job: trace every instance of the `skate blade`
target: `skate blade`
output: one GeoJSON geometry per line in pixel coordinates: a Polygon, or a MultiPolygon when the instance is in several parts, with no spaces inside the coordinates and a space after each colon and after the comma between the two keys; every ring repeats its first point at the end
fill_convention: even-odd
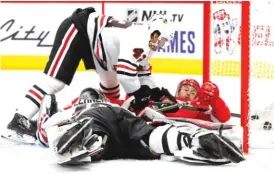
{"type": "Polygon", "coordinates": [[[3,135],[1,135],[1,137],[4,141],[9,142],[15,145],[19,145],[22,144],[22,143],[16,140],[15,140],[3,135]]]}
{"type": "Polygon", "coordinates": [[[30,136],[26,135],[19,135],[16,133],[10,130],[9,129],[5,135],[3,134],[1,135],[1,139],[2,138],[15,144],[26,144],[31,145],[35,144],[36,140],[36,139],[30,136]]]}

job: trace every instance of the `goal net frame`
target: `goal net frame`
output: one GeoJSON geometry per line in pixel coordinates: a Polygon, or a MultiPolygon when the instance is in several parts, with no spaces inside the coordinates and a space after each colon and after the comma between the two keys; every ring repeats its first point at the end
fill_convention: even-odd
{"type": "MultiPolygon", "coordinates": [[[[243,129],[243,152],[248,153],[249,151],[249,105],[250,107],[249,99],[249,95],[250,63],[250,7],[250,1],[235,1],[234,2],[241,4],[241,49],[240,72],[240,82],[241,92],[240,90],[241,95],[239,98],[241,104],[240,109],[241,121],[241,125],[243,129]]],[[[204,46],[203,69],[203,82],[210,80],[211,75],[210,62],[211,62],[210,57],[211,47],[210,49],[211,43],[211,33],[210,35],[211,27],[211,4],[216,2],[207,1],[205,2],[201,1],[204,5],[204,46]]],[[[220,3],[225,3],[225,1],[224,1],[220,3]]],[[[232,2],[233,4],[233,1],[229,1],[232,2]]]]}

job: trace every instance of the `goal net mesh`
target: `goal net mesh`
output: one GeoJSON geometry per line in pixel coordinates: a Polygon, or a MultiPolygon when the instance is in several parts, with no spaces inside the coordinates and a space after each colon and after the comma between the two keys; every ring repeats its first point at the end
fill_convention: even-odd
{"type": "Polygon", "coordinates": [[[249,16],[242,16],[242,3],[239,1],[215,1],[211,2],[211,34],[210,75],[210,79],[218,84],[221,90],[221,94],[229,106],[232,112],[240,113],[242,102],[248,102],[249,107],[248,116],[248,123],[245,125],[249,131],[248,137],[249,141],[249,148],[274,148],[274,61],[274,0],[270,1],[263,1],[255,0],[250,2],[250,11],[249,16]],[[248,81],[248,93],[249,97],[247,99],[241,98],[241,81],[245,80],[241,76],[241,64],[249,59],[248,65],[250,69],[248,81]],[[249,56],[241,54],[243,49],[248,49],[248,48],[242,48],[242,24],[244,20],[249,20],[249,25],[250,33],[249,37],[249,56]]]}

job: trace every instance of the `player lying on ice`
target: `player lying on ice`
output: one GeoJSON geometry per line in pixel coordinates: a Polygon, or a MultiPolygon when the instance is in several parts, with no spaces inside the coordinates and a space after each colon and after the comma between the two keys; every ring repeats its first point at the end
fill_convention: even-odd
{"type": "Polygon", "coordinates": [[[57,112],[57,103],[54,95],[46,95],[41,106],[37,135],[41,143],[53,150],[59,164],[68,164],[77,163],[87,159],[94,161],[102,159],[123,159],[127,158],[134,159],[158,159],[163,155],[167,155],[171,157],[175,160],[180,160],[195,163],[219,164],[238,163],[244,160],[243,154],[233,142],[219,133],[227,131],[225,125],[215,130],[208,130],[195,124],[184,122],[164,123],[160,126],[150,125],[140,117],[136,117],[133,113],[116,105],[110,104],[102,93],[91,88],[82,92],[78,103],[69,109],[57,112]]]}
{"type": "Polygon", "coordinates": [[[179,103],[178,107],[169,111],[168,110],[164,112],[167,117],[178,117],[198,119],[214,122],[219,122],[224,123],[228,121],[231,117],[230,111],[228,107],[224,101],[220,96],[218,86],[212,82],[207,82],[203,83],[201,87],[197,81],[193,79],[183,79],[178,85],[176,93],[176,98],[178,103],[179,103]],[[188,106],[180,106],[180,103],[184,103],[189,102],[188,106]],[[188,107],[192,106],[195,108],[188,107]]]}
{"type": "MultiPolygon", "coordinates": [[[[175,99],[167,89],[162,88],[161,90],[158,88],[164,95],[158,98],[157,102],[159,102],[156,107],[151,102],[151,107],[154,109],[163,111],[163,114],[168,117],[187,118],[198,119],[213,122],[219,122],[224,123],[228,121],[231,117],[230,111],[228,107],[224,101],[220,96],[218,86],[212,82],[205,82],[202,86],[194,79],[183,79],[178,85],[176,92],[175,99]],[[165,101],[165,97],[170,98],[165,101]],[[160,104],[166,102],[167,100],[166,104],[160,104]]],[[[121,105],[121,106],[127,102],[130,102],[131,99],[126,99],[130,101],[119,100],[114,98],[108,97],[111,103],[115,103],[121,105]]],[[[150,90],[150,95],[154,96],[153,92],[157,89],[156,87],[154,90],[150,90]]],[[[130,110],[135,110],[133,109],[129,107],[130,110]]],[[[155,100],[156,97],[152,98],[155,100]]],[[[131,103],[127,104],[130,105],[131,103]]]]}
{"type": "MultiPolygon", "coordinates": [[[[163,111],[163,113],[166,117],[181,118],[185,118],[198,119],[213,122],[218,122],[225,123],[231,118],[231,114],[229,109],[224,101],[220,96],[218,86],[211,82],[205,82],[200,88],[200,84],[194,79],[183,79],[178,85],[176,92],[175,99],[168,90],[163,88],[161,89],[158,88],[158,91],[161,91],[164,95],[160,97],[164,98],[158,100],[157,106],[153,105],[152,101],[150,107],[156,110],[163,111]],[[167,103],[165,104],[165,97],[169,98],[167,103]],[[179,105],[184,104],[183,107],[179,105]],[[170,100],[173,101],[171,104],[170,100]]],[[[108,96],[109,102],[117,104],[121,106],[125,105],[129,105],[124,107],[132,111],[136,112],[137,116],[140,111],[136,111],[132,109],[130,105],[133,100],[127,97],[128,101],[121,100],[108,96]]],[[[78,101],[78,98],[75,98],[68,107],[72,106],[72,105],[78,101]]],[[[153,96],[153,93],[156,88],[154,90],[150,90],[153,96]]]]}
{"type": "MultiPolygon", "coordinates": [[[[228,121],[231,117],[230,111],[228,107],[224,101],[220,96],[218,86],[212,82],[205,82],[202,86],[194,79],[183,79],[178,85],[176,92],[175,99],[167,89],[162,88],[162,89],[156,88],[153,90],[149,90],[152,95],[155,90],[161,91],[164,95],[158,98],[162,98],[169,97],[167,104],[160,104],[159,102],[157,106],[153,105],[153,101],[150,106],[150,107],[156,110],[162,110],[164,115],[167,117],[180,118],[185,118],[198,119],[213,122],[219,122],[224,123],[228,121]],[[184,104],[183,107],[179,105],[184,104]],[[173,107],[167,107],[169,106],[175,106],[173,107]],[[171,104],[170,100],[173,101],[171,104]]],[[[117,104],[121,106],[127,102],[132,102],[130,98],[129,101],[119,100],[119,99],[108,96],[109,102],[117,104]]],[[[69,107],[78,101],[77,97],[68,107],[69,107]]],[[[135,111],[130,106],[125,107],[130,110],[135,111]]],[[[159,99],[159,101],[164,103],[166,99],[159,99]]],[[[138,111],[135,113],[138,115],[138,111]]],[[[131,103],[128,103],[129,106],[131,103]]]]}

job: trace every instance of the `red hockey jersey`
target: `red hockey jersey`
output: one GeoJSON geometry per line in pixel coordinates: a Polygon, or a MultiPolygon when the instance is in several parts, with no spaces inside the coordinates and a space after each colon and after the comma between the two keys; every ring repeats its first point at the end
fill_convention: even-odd
{"type": "MultiPolygon", "coordinates": [[[[198,107],[196,108],[201,108],[210,109],[210,110],[206,112],[183,109],[179,109],[177,112],[171,113],[164,113],[165,117],[169,117],[186,118],[197,119],[214,122],[219,122],[224,123],[228,121],[231,117],[230,109],[228,107],[221,97],[220,99],[220,97],[214,101],[209,107],[209,105],[205,106],[200,104],[199,105],[197,100],[195,100],[191,102],[191,106],[198,107]]],[[[115,98],[108,97],[109,102],[112,103],[117,104],[121,106],[123,104],[124,100],[122,100],[115,98]]],[[[64,108],[65,110],[69,108],[78,101],[78,97],[71,102],[71,104],[64,108]]],[[[179,98],[176,99],[183,102],[187,102],[186,101],[179,98]]]]}
{"type": "MultiPolygon", "coordinates": [[[[231,117],[231,114],[229,109],[225,102],[220,97],[214,101],[210,106],[205,106],[198,104],[198,101],[196,100],[192,101],[191,104],[192,106],[200,108],[211,109],[209,112],[194,111],[194,110],[181,109],[174,113],[165,113],[165,116],[169,117],[173,117],[188,118],[206,120],[204,121],[219,122],[224,123],[228,121],[231,117]]],[[[184,101],[180,99],[178,97],[177,100],[184,101]]]]}

